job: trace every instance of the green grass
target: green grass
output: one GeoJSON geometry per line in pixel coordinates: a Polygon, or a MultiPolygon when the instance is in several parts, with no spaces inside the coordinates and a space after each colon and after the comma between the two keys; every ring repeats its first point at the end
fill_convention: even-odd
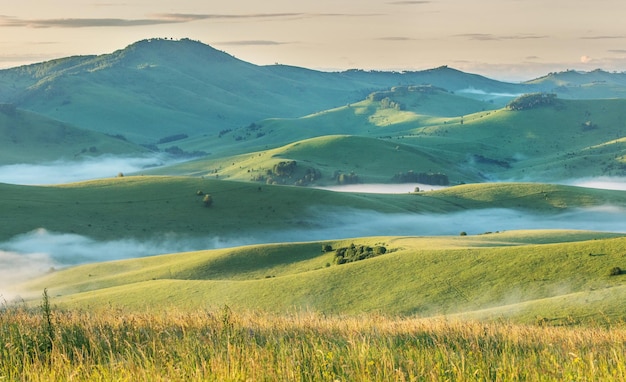
{"type": "Polygon", "coordinates": [[[301,310],[337,314],[358,314],[364,312],[422,316],[461,315],[488,320],[506,319],[524,323],[534,323],[540,318],[551,320],[567,319],[578,324],[610,319],[618,321],[626,318],[620,302],[626,287],[624,276],[609,276],[612,267],[625,268],[626,239],[623,235],[580,231],[522,231],[469,236],[443,237],[386,237],[356,238],[342,241],[260,245],[176,254],[78,266],[54,272],[22,287],[22,296],[37,295],[47,287],[56,305],[77,308],[109,307],[130,311],[173,308],[185,310],[228,305],[238,310],[255,310],[282,313],[301,310]],[[322,254],[321,246],[326,243],[338,248],[353,243],[373,246],[385,245],[388,254],[348,264],[334,265],[332,252],[322,254]]]}
{"type": "Polygon", "coordinates": [[[98,239],[153,238],[172,233],[187,236],[236,237],[250,234],[297,228],[315,228],[326,211],[338,212],[348,209],[376,211],[382,213],[443,213],[485,208],[510,208],[547,213],[563,211],[567,208],[610,205],[626,206],[626,194],[620,191],[598,190],[566,186],[506,183],[457,186],[441,191],[388,195],[376,194],[340,193],[309,188],[261,185],[251,183],[187,177],[134,176],[107,179],[56,186],[21,186],[0,184],[2,220],[0,227],[0,239],[5,240],[17,235],[41,228],[56,232],[74,233],[98,239]],[[197,191],[211,194],[215,203],[209,208],[205,208],[197,191]]]}
{"type": "MultiPolygon", "coordinates": [[[[213,152],[209,158],[161,170],[159,174],[201,174],[211,170],[224,171],[225,175],[244,180],[249,179],[248,172],[265,168],[265,162],[272,157],[290,158],[324,165],[328,170],[349,169],[362,174],[372,181],[390,182],[391,175],[402,167],[416,171],[423,168],[448,174],[454,182],[480,182],[492,180],[524,180],[554,182],[586,177],[611,176],[622,176],[626,174],[625,143],[622,138],[626,130],[626,101],[622,99],[604,100],[558,100],[556,105],[523,111],[487,110],[463,115],[449,116],[445,114],[420,114],[413,110],[381,109],[380,101],[367,100],[297,119],[270,119],[259,122],[254,130],[243,128],[228,132],[220,138],[210,136],[179,142],[187,150],[197,150],[210,144],[213,152]],[[396,147],[412,155],[405,155],[400,158],[387,149],[396,147]]],[[[447,97],[464,98],[444,93],[428,96],[438,99],[437,104],[446,104],[447,97]]],[[[463,100],[454,107],[462,110],[463,100]]]]}
{"type": "Polygon", "coordinates": [[[145,149],[137,145],[85,129],[80,128],[34,113],[18,109],[7,110],[5,105],[5,111],[0,113],[0,165],[23,163],[38,163],[59,160],[74,160],[90,156],[107,154],[122,155],[147,153],[145,149]]]}

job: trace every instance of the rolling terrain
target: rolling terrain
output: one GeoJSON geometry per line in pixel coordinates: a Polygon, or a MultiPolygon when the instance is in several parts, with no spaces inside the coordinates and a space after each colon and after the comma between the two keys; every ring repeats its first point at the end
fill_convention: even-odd
{"type": "MultiPolygon", "coordinates": [[[[227,305],[237,309],[282,313],[292,310],[338,315],[366,313],[452,317],[563,325],[626,319],[621,304],[624,294],[626,192],[557,185],[579,178],[626,177],[626,82],[622,74],[599,71],[554,73],[520,84],[505,83],[443,67],[417,72],[348,71],[329,73],[282,65],[256,66],[195,41],[143,40],[111,54],[66,58],[0,71],[0,166],[80,161],[89,158],[172,155],[187,161],[96,180],[41,186],[0,184],[0,265],[23,260],[30,282],[0,283],[4,297],[19,294],[33,304],[47,287],[56,305],[71,308],[108,307],[132,312],[154,308],[188,310],[227,305]],[[386,194],[330,192],[318,186],[399,182],[443,186],[440,190],[386,194]]],[[[12,275],[0,269],[1,279],[12,275]]]]}

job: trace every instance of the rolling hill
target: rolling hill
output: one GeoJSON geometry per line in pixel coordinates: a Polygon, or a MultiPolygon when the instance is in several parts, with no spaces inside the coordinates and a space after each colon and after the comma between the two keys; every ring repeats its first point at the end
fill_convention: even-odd
{"type": "Polygon", "coordinates": [[[508,84],[444,67],[420,72],[366,72],[357,70],[330,73],[280,65],[258,66],[237,59],[202,43],[186,39],[178,41],[152,39],[138,42],[113,53],[97,56],[72,57],[0,71],[0,102],[12,103],[21,108],[34,111],[85,128],[115,135],[120,134],[137,143],[152,143],[163,137],[178,134],[197,136],[246,125],[260,119],[272,117],[296,117],[358,101],[374,90],[386,89],[398,85],[417,85],[425,83],[451,90],[473,88],[491,91],[522,93],[524,89],[533,89],[532,85],[508,84]]]}
{"type": "MultiPolygon", "coordinates": [[[[614,206],[622,209],[626,204],[626,193],[621,191],[591,189],[569,186],[509,183],[466,185],[452,187],[438,191],[398,194],[376,194],[342,193],[303,187],[266,185],[196,177],[177,177],[128,176],[55,186],[23,186],[0,184],[2,220],[0,227],[0,240],[8,240],[12,237],[42,228],[54,232],[76,234],[102,240],[113,240],[129,238],[149,239],[163,237],[171,234],[192,237],[248,238],[254,242],[276,242],[300,235],[305,240],[315,233],[320,237],[328,236],[355,235],[355,231],[349,229],[355,224],[367,222],[372,229],[402,230],[412,227],[400,217],[473,211],[498,208],[538,213],[547,216],[584,207],[614,206]],[[204,208],[202,201],[203,196],[199,192],[212,195],[214,202],[210,208],[204,208]]],[[[469,222],[465,229],[471,231],[469,222]]]]}
{"type": "MultiPolygon", "coordinates": [[[[491,104],[467,99],[436,88],[420,86],[416,87],[397,87],[390,91],[372,93],[367,99],[345,106],[295,119],[268,119],[209,138],[176,142],[183,148],[191,150],[208,145],[209,140],[216,142],[213,146],[214,152],[207,158],[160,170],[154,173],[181,175],[216,175],[241,180],[267,180],[267,173],[277,161],[291,160],[302,164],[302,172],[311,167],[322,172],[313,184],[331,184],[337,171],[358,174],[360,183],[394,182],[394,174],[408,171],[446,174],[451,184],[474,182],[513,180],[551,182],[561,182],[584,177],[626,176],[626,148],[623,137],[626,133],[626,101],[622,99],[592,100],[569,100],[556,98],[552,104],[520,110],[504,108],[494,110],[491,104]],[[464,110],[469,114],[456,116],[448,110],[464,110]]],[[[290,185],[302,178],[303,174],[295,174],[290,185]]]]}
{"type": "Polygon", "coordinates": [[[140,155],[149,152],[145,148],[120,139],[70,125],[41,115],[16,108],[10,104],[0,104],[0,165],[24,163],[40,163],[61,160],[74,160],[106,154],[117,155],[140,155]]]}
{"type": "Polygon", "coordinates": [[[516,231],[486,235],[446,237],[370,237],[338,241],[263,245],[176,254],[80,266],[51,273],[28,284],[25,288],[37,294],[46,287],[56,303],[71,307],[109,306],[114,309],[141,311],[145,309],[166,309],[191,310],[228,305],[237,310],[254,310],[280,312],[305,310],[336,314],[353,314],[365,312],[426,316],[446,314],[485,319],[535,323],[540,319],[556,324],[588,323],[598,320],[622,320],[626,318],[620,303],[625,286],[623,275],[611,276],[611,268],[624,265],[625,238],[618,235],[576,231],[516,231]],[[369,259],[343,264],[336,263],[336,249],[352,246],[385,246],[387,253],[369,259]]]}

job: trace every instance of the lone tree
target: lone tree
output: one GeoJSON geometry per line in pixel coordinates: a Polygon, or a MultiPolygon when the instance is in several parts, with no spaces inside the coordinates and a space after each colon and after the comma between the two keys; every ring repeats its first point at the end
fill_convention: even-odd
{"type": "Polygon", "coordinates": [[[211,195],[209,194],[205,194],[203,198],[203,203],[205,207],[209,207],[212,205],[213,201],[213,199],[211,195]]]}

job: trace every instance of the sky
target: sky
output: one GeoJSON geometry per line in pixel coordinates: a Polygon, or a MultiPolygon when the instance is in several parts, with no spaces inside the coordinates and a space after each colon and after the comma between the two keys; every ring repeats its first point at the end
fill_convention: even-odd
{"type": "Polygon", "coordinates": [[[444,65],[497,79],[517,82],[564,70],[589,70],[626,71],[626,30],[623,19],[626,12],[626,1],[620,0],[365,0],[323,0],[307,1],[285,0],[176,0],[29,0],[7,1],[0,8],[0,69],[75,55],[107,54],[140,40],[157,37],[198,40],[253,64],[264,65],[277,63],[330,71],[350,69],[379,70],[423,70],[444,65]]]}

